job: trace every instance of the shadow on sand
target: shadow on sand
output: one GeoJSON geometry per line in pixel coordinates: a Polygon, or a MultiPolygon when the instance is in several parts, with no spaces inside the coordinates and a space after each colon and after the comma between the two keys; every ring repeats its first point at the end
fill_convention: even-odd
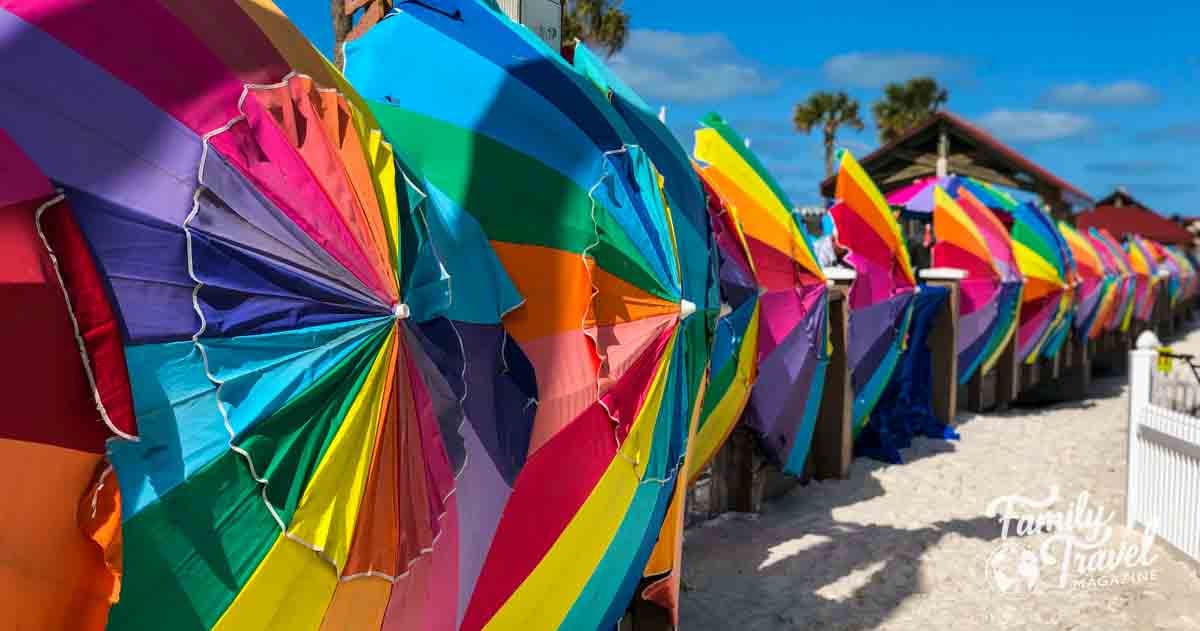
{"type": "MultiPolygon", "coordinates": [[[[911,529],[839,520],[839,509],[881,497],[885,491],[876,472],[890,466],[903,466],[956,451],[954,442],[917,438],[910,449],[903,450],[905,465],[891,465],[866,459],[855,460],[850,479],[805,486],[767,504],[761,516],[730,515],[690,530],[685,547],[685,592],[683,596],[681,627],[692,629],[739,629],[743,631],[810,629],[875,629],[902,608],[914,606],[930,588],[922,583],[923,556],[947,537],[962,537],[986,542],[1000,540],[1000,526],[996,518],[981,517],[914,524],[911,529]],[[836,583],[839,597],[834,598],[825,588],[836,583]],[[745,521],[735,527],[721,526],[720,521],[745,521]]],[[[1124,396],[1126,376],[1098,378],[1092,382],[1088,399],[1033,407],[1023,406],[985,416],[994,417],[1042,416],[1069,409],[1086,410],[1097,406],[1096,400],[1124,396]]],[[[981,415],[960,414],[956,426],[967,425],[981,415]]]]}
{"type": "MultiPolygon", "coordinates": [[[[695,562],[685,563],[685,592],[683,596],[681,628],[761,630],[776,629],[859,629],[876,627],[911,598],[922,593],[921,556],[948,535],[990,541],[1000,539],[999,523],[993,518],[953,519],[910,529],[842,521],[835,516],[837,509],[880,497],[885,492],[874,472],[892,465],[865,459],[856,459],[850,479],[805,486],[767,505],[762,516],[726,516],[724,520],[754,520],[737,528],[719,527],[719,521],[690,530],[685,548],[704,549],[695,562]],[[852,596],[842,599],[823,596],[821,587],[848,581],[854,586],[852,596]],[[787,593],[786,604],[780,607],[779,593],[787,593]],[[753,528],[753,540],[742,535],[753,528]]],[[[906,464],[955,451],[954,443],[918,438],[904,453],[906,464]]]]}

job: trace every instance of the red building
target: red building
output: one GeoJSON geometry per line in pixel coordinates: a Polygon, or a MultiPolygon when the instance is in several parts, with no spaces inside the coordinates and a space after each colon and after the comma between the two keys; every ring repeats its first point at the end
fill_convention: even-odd
{"type": "Polygon", "coordinates": [[[1095,208],[1075,215],[1076,226],[1084,230],[1093,227],[1106,229],[1119,239],[1131,234],[1136,234],[1165,244],[1189,247],[1193,244],[1194,236],[1180,224],[1164,217],[1141,203],[1123,189],[1118,190],[1101,200],[1095,208]]]}

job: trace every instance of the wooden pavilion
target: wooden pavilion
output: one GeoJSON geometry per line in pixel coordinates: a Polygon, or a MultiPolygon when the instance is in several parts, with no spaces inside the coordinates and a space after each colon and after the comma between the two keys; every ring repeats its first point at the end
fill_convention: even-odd
{"type": "MultiPolygon", "coordinates": [[[[931,176],[954,174],[969,176],[993,184],[1034,193],[1046,203],[1056,217],[1066,219],[1075,211],[1091,206],[1093,201],[1086,193],[1033,162],[980,128],[949,112],[942,111],[935,114],[894,141],[879,148],[860,160],[861,165],[884,193],[907,185],[915,180],[931,176]]],[[[830,177],[821,183],[820,190],[827,197],[832,197],[835,179],[830,177]]]]}

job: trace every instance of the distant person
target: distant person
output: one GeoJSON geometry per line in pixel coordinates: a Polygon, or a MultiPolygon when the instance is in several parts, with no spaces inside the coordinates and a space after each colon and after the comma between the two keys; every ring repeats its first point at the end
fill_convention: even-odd
{"type": "Polygon", "coordinates": [[[822,215],[806,215],[804,221],[817,261],[822,267],[831,267],[837,265],[838,259],[836,250],[833,224],[827,213],[822,215]]]}

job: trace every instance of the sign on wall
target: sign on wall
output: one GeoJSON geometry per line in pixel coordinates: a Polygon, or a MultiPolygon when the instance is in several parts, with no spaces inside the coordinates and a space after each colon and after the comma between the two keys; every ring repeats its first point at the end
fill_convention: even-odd
{"type": "Polygon", "coordinates": [[[511,19],[523,25],[534,33],[556,51],[561,49],[562,41],[561,27],[563,10],[562,0],[499,0],[499,6],[511,19]]]}
{"type": "Polygon", "coordinates": [[[561,27],[563,6],[559,0],[521,0],[521,18],[520,22],[535,33],[555,51],[560,50],[562,43],[561,27]]]}

